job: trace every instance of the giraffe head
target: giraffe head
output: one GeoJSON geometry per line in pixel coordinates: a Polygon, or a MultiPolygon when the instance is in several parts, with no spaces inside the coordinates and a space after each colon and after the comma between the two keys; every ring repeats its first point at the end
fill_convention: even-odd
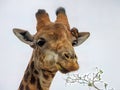
{"type": "Polygon", "coordinates": [[[84,42],[89,36],[90,35],[89,32],[77,32],[79,31],[75,28],[74,28],[70,30],[70,28],[64,8],[58,8],[56,12],[57,18],[55,22],[51,22],[47,13],[45,10],[41,10],[41,9],[36,13],[37,25],[37,31],[35,35],[31,35],[27,30],[16,29],[18,28],[13,29],[13,31],[18,38],[25,43],[29,45],[33,48],[33,57],[35,68],[38,70],[42,69],[45,70],[53,72],[55,72],[59,71],[63,73],[66,73],[77,70],[79,67],[77,60],[77,56],[76,55],[73,47],[76,46],[78,46],[84,42]]]}

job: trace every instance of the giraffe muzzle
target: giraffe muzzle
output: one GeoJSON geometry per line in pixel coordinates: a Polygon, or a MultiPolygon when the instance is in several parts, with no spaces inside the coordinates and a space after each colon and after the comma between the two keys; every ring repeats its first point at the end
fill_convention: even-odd
{"type": "Polygon", "coordinates": [[[64,53],[63,53],[62,57],[66,60],[72,60],[76,61],[77,60],[77,56],[74,54],[68,53],[70,52],[66,52],[64,53]]]}
{"type": "Polygon", "coordinates": [[[58,70],[63,73],[67,73],[73,71],[75,71],[79,69],[79,65],[77,61],[77,56],[74,54],[72,54],[68,52],[64,52],[63,54],[62,52],[62,56],[61,60],[59,60],[56,64],[58,70]]]}

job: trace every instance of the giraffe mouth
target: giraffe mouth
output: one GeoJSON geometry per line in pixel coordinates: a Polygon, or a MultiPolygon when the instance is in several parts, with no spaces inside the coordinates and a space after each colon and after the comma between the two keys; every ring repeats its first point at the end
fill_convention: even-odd
{"type": "Polygon", "coordinates": [[[70,72],[70,71],[63,67],[61,64],[57,63],[57,65],[56,65],[59,71],[63,73],[67,73],[70,72]]]}

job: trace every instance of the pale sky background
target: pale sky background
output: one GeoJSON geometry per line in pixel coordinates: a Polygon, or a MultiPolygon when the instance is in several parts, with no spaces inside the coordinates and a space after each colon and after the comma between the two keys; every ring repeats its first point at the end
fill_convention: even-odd
{"type": "MultiPolygon", "coordinates": [[[[120,35],[120,0],[0,0],[0,40],[1,38],[0,51],[0,90],[17,90],[21,81],[22,78],[25,70],[30,59],[31,58],[32,50],[28,45],[26,45],[18,40],[15,36],[12,31],[13,28],[20,28],[28,30],[33,34],[36,32],[36,24],[35,13],[36,13],[38,9],[46,9],[50,16],[51,20],[55,21],[55,10],[60,6],[65,7],[69,20],[71,27],[76,27],[81,31],[87,31],[91,33],[91,35],[87,41],[83,44],[80,46],[75,48],[75,50],[78,56],[80,68],[78,72],[78,73],[83,74],[84,74],[90,71],[96,67],[98,67],[104,71],[103,78],[111,87],[115,88],[115,90],[120,90],[120,35]]],[[[72,85],[65,85],[64,75],[59,72],[58,72],[52,83],[50,90],[87,90],[89,89],[85,86],[80,85],[76,84],[72,85]]]]}

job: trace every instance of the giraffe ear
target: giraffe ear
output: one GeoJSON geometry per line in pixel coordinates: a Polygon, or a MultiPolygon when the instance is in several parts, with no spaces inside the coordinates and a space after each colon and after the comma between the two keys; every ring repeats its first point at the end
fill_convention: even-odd
{"type": "Polygon", "coordinates": [[[86,40],[90,35],[90,33],[88,32],[79,32],[78,35],[77,42],[75,46],[79,46],[80,45],[85,41],[86,41],[86,40]]]}
{"type": "Polygon", "coordinates": [[[13,31],[16,36],[23,42],[31,46],[34,46],[33,37],[28,31],[16,28],[14,28],[13,31]]]}
{"type": "Polygon", "coordinates": [[[71,29],[71,34],[77,39],[75,40],[74,40],[72,44],[74,45],[72,46],[78,46],[82,44],[90,35],[90,33],[88,32],[78,32],[78,29],[74,27],[74,28],[71,29]]]}

